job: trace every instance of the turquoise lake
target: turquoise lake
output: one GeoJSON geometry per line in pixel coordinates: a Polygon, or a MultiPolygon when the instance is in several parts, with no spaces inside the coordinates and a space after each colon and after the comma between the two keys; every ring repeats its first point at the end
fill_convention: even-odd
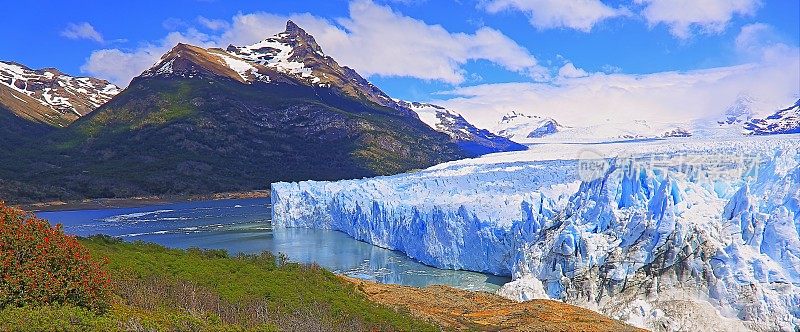
{"type": "Polygon", "coordinates": [[[139,241],[152,242],[174,248],[198,247],[212,249],[224,249],[231,253],[256,253],[266,250],[275,253],[284,253],[292,261],[304,263],[314,262],[336,273],[386,283],[419,286],[442,284],[469,290],[480,290],[493,292],[511,279],[467,271],[442,270],[416,262],[401,253],[358,241],[341,232],[326,230],[272,227],[269,199],[242,199],[233,200],[194,201],[128,208],[43,212],[38,212],[37,216],[62,225],[66,233],[82,236],[101,234],[119,237],[127,241],[139,241]]]}

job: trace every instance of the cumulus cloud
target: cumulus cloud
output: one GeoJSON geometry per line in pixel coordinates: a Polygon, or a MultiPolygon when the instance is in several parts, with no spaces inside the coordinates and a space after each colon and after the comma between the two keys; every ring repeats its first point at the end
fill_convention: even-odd
{"type": "Polygon", "coordinates": [[[103,49],[92,52],[92,53],[81,68],[81,71],[106,79],[119,86],[127,86],[131,79],[153,65],[167,52],[178,43],[185,43],[205,47],[211,47],[217,44],[209,36],[192,29],[185,32],[172,32],[159,41],[144,44],[132,51],[125,51],[118,49],[103,49]]]}
{"type": "Polygon", "coordinates": [[[488,84],[457,88],[444,94],[452,98],[432,101],[460,112],[469,120],[479,126],[493,128],[502,115],[512,110],[552,117],[567,125],[581,126],[622,119],[638,119],[663,122],[681,122],[700,119],[717,118],[742,94],[751,96],[758,101],[759,111],[768,113],[792,103],[797,100],[800,89],[800,64],[799,49],[781,54],[773,54],[771,60],[735,66],[682,72],[664,72],[640,75],[593,73],[585,77],[561,78],[549,83],[516,83],[488,84]]]}
{"type": "Polygon", "coordinates": [[[471,60],[488,60],[512,71],[525,72],[535,77],[545,76],[545,70],[537,65],[536,59],[524,48],[497,30],[486,27],[482,27],[472,34],[462,33],[451,33],[438,25],[429,25],[422,21],[399,14],[386,7],[376,5],[368,1],[353,1],[350,6],[350,17],[338,20],[347,32],[347,38],[331,42],[330,52],[366,75],[405,76],[456,83],[463,82],[465,76],[460,66],[471,60]]]}
{"type": "Polygon", "coordinates": [[[585,70],[575,67],[573,63],[568,62],[558,70],[558,77],[563,78],[573,78],[584,77],[589,75],[585,70]]]}
{"type": "Polygon", "coordinates": [[[496,13],[506,10],[515,10],[523,12],[529,17],[530,24],[538,29],[561,28],[569,28],[585,32],[589,32],[597,23],[610,18],[630,15],[629,11],[624,8],[613,8],[598,0],[573,0],[569,1],[559,0],[490,0],[484,7],[490,13],[496,13]]]}
{"type": "MultiPolygon", "coordinates": [[[[482,60],[489,61],[511,71],[519,72],[539,80],[548,78],[548,73],[527,50],[499,31],[488,27],[479,28],[473,33],[452,33],[438,25],[430,25],[420,20],[406,16],[386,6],[378,5],[368,0],[353,0],[349,6],[349,16],[331,21],[308,14],[298,14],[286,16],[263,13],[237,14],[229,24],[214,23],[212,27],[220,27],[217,35],[204,35],[197,32],[179,34],[186,42],[201,46],[226,46],[230,44],[242,45],[256,42],[283,30],[287,19],[291,19],[315,37],[326,52],[342,64],[352,67],[363,75],[410,77],[456,84],[464,82],[468,75],[462,67],[469,61],[482,60]]],[[[116,49],[95,51],[83,67],[86,72],[105,78],[113,77],[115,82],[127,84],[128,80],[150,66],[145,59],[158,60],[154,53],[168,50],[176,41],[169,36],[163,40],[143,46],[131,52],[116,49]],[[96,61],[111,63],[115,57],[124,67],[116,72],[110,67],[96,61]]],[[[214,30],[211,26],[204,24],[208,28],[214,30]]]]}
{"type": "Polygon", "coordinates": [[[228,28],[229,26],[228,22],[224,20],[218,19],[210,19],[202,16],[198,16],[197,19],[198,23],[210,30],[220,30],[228,28]]]}
{"type": "Polygon", "coordinates": [[[103,43],[104,39],[102,35],[88,22],[81,22],[79,23],[69,23],[65,29],[60,32],[61,36],[71,39],[76,40],[82,39],[91,40],[95,41],[99,43],[103,43]]]}
{"type": "Polygon", "coordinates": [[[634,0],[638,4],[644,4],[642,14],[651,26],[662,24],[667,25],[674,36],[684,39],[690,37],[693,31],[704,33],[721,33],[735,15],[749,16],[754,14],[761,4],[761,0],[634,0]]]}
{"type": "Polygon", "coordinates": [[[747,61],[771,61],[777,58],[779,59],[784,55],[793,53],[798,56],[798,61],[800,61],[800,50],[795,46],[790,46],[777,32],[771,25],[760,23],[754,23],[743,26],[740,31],[735,40],[735,47],[738,55],[747,61]]]}

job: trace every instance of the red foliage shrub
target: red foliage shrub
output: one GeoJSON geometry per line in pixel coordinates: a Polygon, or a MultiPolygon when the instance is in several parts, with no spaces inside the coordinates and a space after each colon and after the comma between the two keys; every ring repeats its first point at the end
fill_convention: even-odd
{"type": "Polygon", "coordinates": [[[89,252],[72,236],[65,235],[60,225],[53,227],[46,221],[18,209],[8,207],[0,201],[0,307],[65,303],[86,307],[93,310],[102,311],[107,307],[111,292],[110,280],[105,269],[105,262],[100,263],[91,259],[89,252]]]}

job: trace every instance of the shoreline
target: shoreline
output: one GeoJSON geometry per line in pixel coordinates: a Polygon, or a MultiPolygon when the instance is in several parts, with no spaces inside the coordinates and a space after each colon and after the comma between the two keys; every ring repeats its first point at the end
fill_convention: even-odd
{"type": "Polygon", "coordinates": [[[67,201],[55,201],[14,205],[12,206],[18,208],[32,212],[45,212],[60,211],[101,209],[122,208],[139,207],[143,206],[195,201],[214,200],[246,199],[255,198],[270,198],[270,190],[255,190],[250,191],[219,193],[200,195],[181,195],[159,196],[149,196],[122,198],[102,198],[67,201]]]}

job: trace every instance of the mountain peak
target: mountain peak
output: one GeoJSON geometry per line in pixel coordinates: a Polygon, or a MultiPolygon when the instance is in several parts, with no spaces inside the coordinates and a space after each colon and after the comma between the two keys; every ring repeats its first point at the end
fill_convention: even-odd
{"type": "Polygon", "coordinates": [[[314,53],[323,54],[321,47],[317,43],[312,35],[309,34],[303,29],[290,20],[287,21],[285,32],[277,35],[278,39],[292,46],[296,52],[305,50],[305,53],[313,54],[314,53]]]}
{"type": "Polygon", "coordinates": [[[10,110],[18,116],[34,121],[56,126],[65,126],[79,117],[90,112],[116,95],[121,89],[106,81],[88,77],[75,77],[65,74],[54,68],[32,69],[24,65],[14,62],[0,61],[0,108],[5,108],[10,110]]]}
{"type": "Polygon", "coordinates": [[[244,46],[229,45],[226,49],[212,48],[207,49],[180,43],[162,57],[160,61],[143,73],[140,77],[151,77],[155,76],[168,77],[174,76],[188,78],[210,74],[228,77],[243,83],[251,83],[257,81],[269,83],[288,82],[300,83],[309,86],[332,89],[356,99],[364,99],[382,106],[392,108],[407,116],[416,117],[416,113],[399,105],[388,96],[361,76],[354,70],[345,66],[341,66],[331,57],[324,54],[321,47],[315,41],[314,37],[290,20],[286,24],[286,30],[253,44],[244,46]]]}
{"type": "Polygon", "coordinates": [[[197,49],[197,47],[187,44],[178,42],[170,51],[169,51],[163,56],[166,57],[170,55],[176,55],[185,52],[191,52],[195,49],[197,49]]]}
{"type": "Polygon", "coordinates": [[[504,115],[494,129],[497,135],[511,139],[540,138],[560,131],[565,128],[555,120],[551,118],[534,115],[530,115],[513,110],[504,115]]]}
{"type": "Polygon", "coordinates": [[[753,98],[746,94],[740,94],[735,101],[725,112],[722,118],[716,122],[720,125],[726,125],[741,124],[751,120],[754,116],[754,112],[753,108],[756,101],[753,98]]]}
{"type": "Polygon", "coordinates": [[[285,32],[290,34],[294,33],[298,33],[300,32],[305,33],[305,31],[297,25],[291,20],[288,20],[286,24],[286,27],[285,32]]]}
{"type": "Polygon", "coordinates": [[[313,36],[309,34],[292,21],[287,21],[285,31],[251,45],[243,46],[228,45],[226,52],[244,60],[271,68],[312,85],[336,89],[345,94],[358,99],[366,99],[379,105],[395,109],[406,115],[416,117],[415,113],[409,109],[400,106],[388,96],[362,77],[354,70],[348,67],[339,65],[332,57],[325,55],[313,36]]]}

